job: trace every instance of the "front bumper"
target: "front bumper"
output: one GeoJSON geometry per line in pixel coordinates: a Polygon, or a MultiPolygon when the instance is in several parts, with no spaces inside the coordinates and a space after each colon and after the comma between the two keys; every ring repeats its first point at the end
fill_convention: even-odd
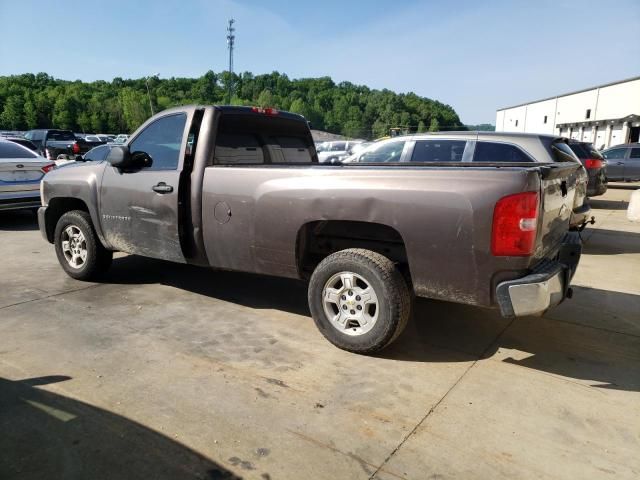
{"type": "Polygon", "coordinates": [[[518,279],[502,282],[496,287],[496,298],[503,316],[508,318],[520,316],[541,314],[562,302],[570,293],[570,282],[574,275],[581,255],[582,247],[580,236],[575,232],[569,232],[565,238],[556,259],[544,261],[528,275],[518,279]]]}
{"type": "Polygon", "coordinates": [[[38,224],[40,232],[44,239],[50,242],[46,226],[46,214],[47,206],[41,206],[37,212],[38,224]]]}

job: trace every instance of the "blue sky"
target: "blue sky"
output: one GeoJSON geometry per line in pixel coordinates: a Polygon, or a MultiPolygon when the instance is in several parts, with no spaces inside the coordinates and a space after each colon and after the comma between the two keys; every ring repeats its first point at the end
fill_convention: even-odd
{"type": "Polygon", "coordinates": [[[497,108],[603,83],[640,75],[640,0],[594,1],[546,0],[530,1],[433,1],[399,0],[392,1],[334,0],[309,2],[302,0],[156,0],[124,1],[58,0],[54,1],[0,0],[0,75],[44,71],[58,78],[88,80],[139,77],[159,72],[161,77],[201,75],[208,70],[226,70],[227,58],[225,35],[226,20],[233,16],[237,21],[235,69],[259,74],[278,70],[294,78],[320,76],[402,92],[410,91],[452,105],[465,123],[494,122],[497,108]]]}

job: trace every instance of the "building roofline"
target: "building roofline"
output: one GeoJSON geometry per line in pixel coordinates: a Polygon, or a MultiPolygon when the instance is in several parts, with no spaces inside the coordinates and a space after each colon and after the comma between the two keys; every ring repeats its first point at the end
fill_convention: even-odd
{"type": "Polygon", "coordinates": [[[569,92],[544,98],[537,100],[522,103],[497,109],[496,112],[498,112],[510,109],[541,102],[551,100],[592,90],[606,87],[637,80],[640,80],[640,76],[633,77],[621,80],[598,85],[591,87],[569,92]]]}

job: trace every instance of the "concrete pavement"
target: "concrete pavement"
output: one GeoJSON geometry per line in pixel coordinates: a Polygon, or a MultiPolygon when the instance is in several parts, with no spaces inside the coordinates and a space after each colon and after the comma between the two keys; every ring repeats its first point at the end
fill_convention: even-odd
{"type": "Polygon", "coordinates": [[[297,282],[226,272],[216,272],[137,257],[119,256],[104,283],[90,284],[70,280],[58,265],[52,247],[42,240],[30,214],[0,214],[0,478],[246,478],[265,479],[314,478],[410,479],[441,478],[639,478],[640,462],[640,225],[626,221],[624,206],[632,190],[612,189],[592,204],[599,223],[585,233],[585,253],[575,278],[575,297],[540,318],[502,319],[495,312],[421,299],[415,317],[399,341],[377,357],[362,357],[337,350],[321,337],[307,313],[305,286],[297,282]]]}

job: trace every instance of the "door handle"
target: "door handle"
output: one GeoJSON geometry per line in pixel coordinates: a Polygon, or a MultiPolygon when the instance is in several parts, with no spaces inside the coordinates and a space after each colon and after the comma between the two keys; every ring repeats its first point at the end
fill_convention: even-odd
{"type": "Polygon", "coordinates": [[[624,165],[624,162],[618,162],[615,164],[620,165],[624,165]]]}
{"type": "Polygon", "coordinates": [[[168,185],[164,182],[159,182],[158,184],[152,187],[152,190],[156,192],[157,193],[164,194],[173,192],[173,187],[169,185],[168,185]]]}

